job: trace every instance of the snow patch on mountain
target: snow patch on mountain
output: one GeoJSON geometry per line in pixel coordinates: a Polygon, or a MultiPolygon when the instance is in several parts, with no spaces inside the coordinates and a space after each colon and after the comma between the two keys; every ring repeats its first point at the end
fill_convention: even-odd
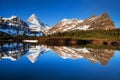
{"type": "Polygon", "coordinates": [[[17,18],[17,16],[12,16],[9,18],[3,18],[3,20],[11,20],[15,18],[17,18]]]}
{"type": "Polygon", "coordinates": [[[87,29],[91,26],[87,25],[85,25],[83,26],[74,28],[75,31],[76,29],[79,30],[89,30],[87,29]]]}
{"type": "Polygon", "coordinates": [[[66,18],[62,20],[52,28],[49,30],[50,33],[61,32],[72,30],[78,29],[81,30],[86,30],[88,27],[88,25],[78,27],[77,25],[81,24],[83,21],[84,20],[80,20],[75,18],[69,19],[66,18]]]}
{"type": "Polygon", "coordinates": [[[83,20],[79,20],[75,18],[70,19],[64,18],[66,19],[61,20],[62,24],[61,26],[63,26],[67,24],[71,24],[74,23],[74,25],[79,23],[83,22],[83,20]]]}

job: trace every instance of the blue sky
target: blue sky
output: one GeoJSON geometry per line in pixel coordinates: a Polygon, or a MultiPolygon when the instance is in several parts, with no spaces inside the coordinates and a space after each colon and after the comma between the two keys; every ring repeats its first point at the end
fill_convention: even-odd
{"type": "Polygon", "coordinates": [[[95,14],[98,15],[103,14],[101,13],[107,12],[112,19],[114,21],[117,28],[120,28],[120,0],[0,0],[0,16],[7,17],[11,17],[9,16],[15,15],[19,16],[21,19],[26,20],[30,15],[34,13],[38,16],[41,21],[51,26],[55,25],[57,22],[64,18],[72,18],[85,19],[95,14]]]}

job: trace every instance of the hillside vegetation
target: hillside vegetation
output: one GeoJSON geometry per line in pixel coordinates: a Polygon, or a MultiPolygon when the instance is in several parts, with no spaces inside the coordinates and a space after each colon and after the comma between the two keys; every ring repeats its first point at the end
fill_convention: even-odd
{"type": "Polygon", "coordinates": [[[120,41],[120,29],[114,29],[112,30],[85,30],[87,31],[82,30],[78,30],[66,32],[61,32],[55,33],[48,35],[47,36],[47,37],[52,38],[59,38],[57,37],[62,38],[69,38],[73,39],[88,40],[103,40],[114,41],[112,40],[120,41]]]}

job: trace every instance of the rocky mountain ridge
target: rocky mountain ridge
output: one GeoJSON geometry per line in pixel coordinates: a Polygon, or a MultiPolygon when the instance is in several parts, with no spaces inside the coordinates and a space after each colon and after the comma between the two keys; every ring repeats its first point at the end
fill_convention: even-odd
{"type": "Polygon", "coordinates": [[[113,29],[115,28],[114,23],[111,19],[107,13],[105,13],[99,16],[94,15],[94,16],[91,17],[84,20],[80,20],[75,18],[73,19],[64,19],[59,22],[49,30],[49,33],[64,32],[65,31],[80,30],[87,30],[98,29],[102,29],[106,30],[113,29]]]}
{"type": "Polygon", "coordinates": [[[25,32],[28,32],[28,25],[26,24],[27,23],[22,20],[17,16],[12,16],[9,18],[4,18],[0,17],[0,31],[6,33],[6,34],[15,35],[21,35],[25,32]]]}

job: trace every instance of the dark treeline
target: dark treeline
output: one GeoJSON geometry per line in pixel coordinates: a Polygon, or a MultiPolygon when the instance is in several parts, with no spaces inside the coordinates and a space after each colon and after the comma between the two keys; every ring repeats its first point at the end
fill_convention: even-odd
{"type": "Polygon", "coordinates": [[[19,40],[17,41],[21,40],[28,39],[34,40],[35,38],[35,40],[40,38],[37,36],[28,36],[24,33],[23,35],[13,36],[8,34],[2,33],[0,31],[0,42],[1,40],[5,41],[13,39],[14,40],[19,40]]]}
{"type": "Polygon", "coordinates": [[[81,30],[77,30],[66,32],[59,33],[61,32],[50,34],[51,35],[47,35],[47,37],[56,38],[60,37],[61,38],[70,38],[74,39],[87,40],[107,40],[111,41],[115,40],[120,41],[120,29],[116,29],[112,30],[85,30],[87,31],[81,30]]]}
{"type": "MultiPolygon", "coordinates": [[[[81,30],[77,30],[66,32],[59,33],[61,32],[51,34],[46,36],[47,37],[42,36],[42,37],[47,38],[66,38],[73,39],[88,40],[102,40],[106,41],[104,40],[113,41],[120,41],[120,29],[116,29],[112,30],[85,30],[87,31],[81,30]]],[[[20,40],[25,39],[33,39],[31,40],[35,39],[39,39],[41,37],[33,36],[30,37],[24,34],[23,35],[13,36],[6,34],[0,33],[0,40],[15,39],[17,40],[22,39],[20,40]]]]}

